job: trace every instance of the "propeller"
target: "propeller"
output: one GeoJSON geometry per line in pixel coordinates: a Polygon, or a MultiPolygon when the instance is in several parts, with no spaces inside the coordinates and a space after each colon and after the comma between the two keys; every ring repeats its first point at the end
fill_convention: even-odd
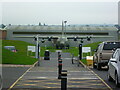
{"type": "Polygon", "coordinates": [[[87,41],[91,41],[91,36],[88,37],[87,35],[87,41]]]}
{"type": "Polygon", "coordinates": [[[41,41],[43,44],[45,41],[43,37],[41,41]]]}
{"type": "Polygon", "coordinates": [[[83,39],[82,37],[80,42],[83,43],[84,42],[83,39]]]}
{"type": "Polygon", "coordinates": [[[48,37],[48,41],[51,41],[52,37],[48,37]]]}
{"type": "Polygon", "coordinates": [[[77,41],[77,37],[76,38],[75,36],[74,41],[77,41]]]}

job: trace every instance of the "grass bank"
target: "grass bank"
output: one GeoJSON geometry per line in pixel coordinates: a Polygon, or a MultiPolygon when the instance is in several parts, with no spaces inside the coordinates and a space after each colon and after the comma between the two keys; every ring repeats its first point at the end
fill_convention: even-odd
{"type": "Polygon", "coordinates": [[[26,42],[14,40],[3,40],[2,43],[2,64],[19,64],[26,65],[30,65],[37,61],[38,60],[29,56],[27,56],[27,46],[30,45],[34,45],[26,42]],[[4,49],[4,46],[15,46],[18,51],[16,52],[11,52],[10,50],[4,49]]]}

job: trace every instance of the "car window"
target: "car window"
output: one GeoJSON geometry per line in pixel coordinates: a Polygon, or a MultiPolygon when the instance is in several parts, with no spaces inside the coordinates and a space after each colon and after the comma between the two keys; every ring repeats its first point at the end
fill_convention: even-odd
{"type": "Polygon", "coordinates": [[[118,53],[119,59],[120,62],[120,49],[118,53]]]}
{"type": "Polygon", "coordinates": [[[104,50],[112,50],[118,48],[120,48],[120,42],[108,42],[104,43],[103,51],[104,50]]]}
{"type": "Polygon", "coordinates": [[[112,57],[112,58],[116,58],[117,52],[118,51],[115,51],[112,57]]]}
{"type": "Polygon", "coordinates": [[[102,44],[100,44],[98,48],[98,49],[100,52],[102,48],[102,44]]]}
{"type": "Polygon", "coordinates": [[[115,59],[118,61],[119,61],[119,56],[118,51],[117,51],[115,59]]]}

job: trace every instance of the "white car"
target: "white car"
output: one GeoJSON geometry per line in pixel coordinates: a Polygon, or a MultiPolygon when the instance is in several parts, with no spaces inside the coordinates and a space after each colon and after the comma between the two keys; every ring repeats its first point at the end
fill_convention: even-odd
{"type": "Polygon", "coordinates": [[[108,66],[108,80],[110,81],[115,80],[115,82],[116,86],[120,86],[120,48],[116,49],[116,50],[113,55],[112,57],[109,61],[108,66]]]}

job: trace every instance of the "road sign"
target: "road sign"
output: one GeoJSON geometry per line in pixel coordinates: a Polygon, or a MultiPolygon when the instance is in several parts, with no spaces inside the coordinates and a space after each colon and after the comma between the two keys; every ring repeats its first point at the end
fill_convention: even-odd
{"type": "MultiPolygon", "coordinates": [[[[28,46],[28,51],[30,51],[35,52],[35,48],[37,47],[34,46],[28,46]]],[[[40,51],[40,46],[39,48],[39,53],[40,51]]]]}
{"type": "Polygon", "coordinates": [[[35,51],[35,46],[28,46],[28,51],[36,52],[35,51]]]}
{"type": "Polygon", "coordinates": [[[91,47],[82,47],[82,52],[85,53],[91,52],[91,47]]]}

